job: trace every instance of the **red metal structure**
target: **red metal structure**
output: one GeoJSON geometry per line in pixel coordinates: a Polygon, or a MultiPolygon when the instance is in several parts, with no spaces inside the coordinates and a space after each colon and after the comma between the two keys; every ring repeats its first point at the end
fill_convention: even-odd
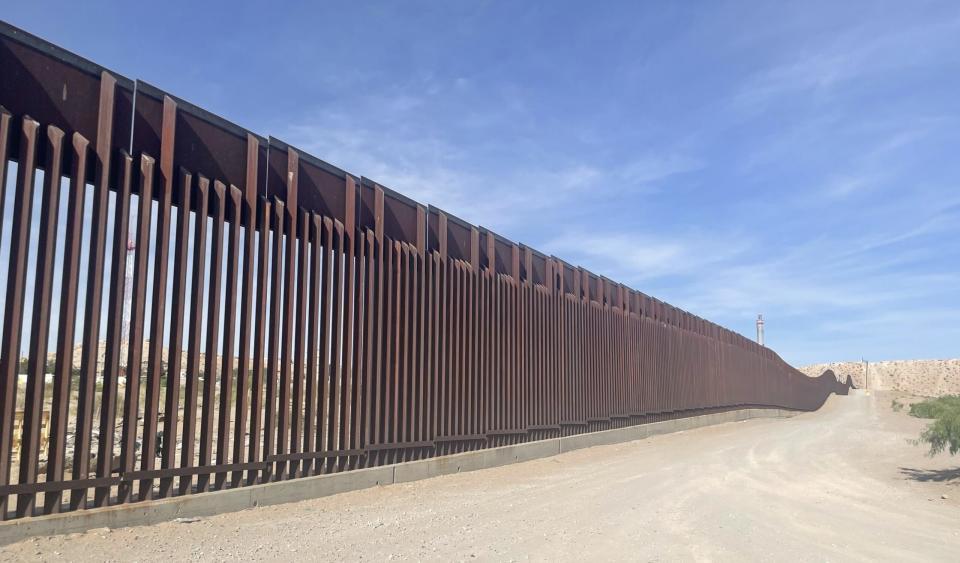
{"type": "Polygon", "coordinates": [[[250,485],[750,406],[811,410],[849,387],[829,374],[808,379],[770,350],[695,315],[409,199],[368,179],[354,176],[278,140],[258,136],[143,82],[129,80],[3,23],[0,46],[0,218],[11,221],[3,316],[3,346],[0,366],[0,520],[250,485]],[[128,231],[136,251],[128,253],[128,231]]]}

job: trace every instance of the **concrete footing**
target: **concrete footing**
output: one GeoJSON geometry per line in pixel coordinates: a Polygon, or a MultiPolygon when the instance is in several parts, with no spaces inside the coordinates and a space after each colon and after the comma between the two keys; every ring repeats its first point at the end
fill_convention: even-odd
{"type": "Polygon", "coordinates": [[[717,424],[755,418],[788,417],[798,413],[781,409],[742,409],[591,433],[487,449],[392,465],[179,497],[0,522],[0,546],[31,536],[66,534],[98,528],[148,525],[183,517],[202,517],[267,505],[294,502],[377,486],[414,481],[454,473],[477,470],[548,457],[573,450],[642,439],[652,436],[717,424]]]}

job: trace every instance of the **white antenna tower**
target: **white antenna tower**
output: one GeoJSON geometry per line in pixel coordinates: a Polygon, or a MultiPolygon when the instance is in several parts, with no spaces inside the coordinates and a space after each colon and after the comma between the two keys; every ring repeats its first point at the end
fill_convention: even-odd
{"type": "Polygon", "coordinates": [[[132,303],[132,296],[134,269],[134,259],[136,248],[136,244],[133,238],[128,238],[126,259],[125,264],[123,310],[121,332],[121,345],[120,349],[121,357],[121,364],[125,366],[128,357],[127,353],[129,345],[130,326],[132,303]]]}

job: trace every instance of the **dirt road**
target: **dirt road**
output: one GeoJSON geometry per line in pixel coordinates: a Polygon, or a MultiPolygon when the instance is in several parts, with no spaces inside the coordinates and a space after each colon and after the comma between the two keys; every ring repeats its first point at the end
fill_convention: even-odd
{"type": "Polygon", "coordinates": [[[706,428],[625,444],[583,450],[528,463],[339,495],[295,504],[255,509],[196,521],[28,540],[1,549],[0,560],[362,560],[519,561],[523,560],[738,561],[958,561],[960,553],[960,458],[925,458],[921,448],[908,444],[924,423],[890,410],[890,395],[835,397],[820,411],[784,420],[755,420],[706,428]]]}

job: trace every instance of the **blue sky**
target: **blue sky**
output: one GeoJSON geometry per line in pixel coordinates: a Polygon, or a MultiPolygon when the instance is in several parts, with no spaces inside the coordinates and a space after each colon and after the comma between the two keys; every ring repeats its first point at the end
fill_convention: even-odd
{"type": "Polygon", "coordinates": [[[357,174],[363,174],[419,200],[651,294],[752,337],[757,312],[767,319],[767,343],[794,365],[830,360],[958,357],[960,351],[960,5],[954,2],[820,2],[588,3],[452,2],[302,4],[166,2],[163,6],[38,0],[5,5],[3,19],[125,75],[145,80],[253,130],[278,137],[357,174]]]}

